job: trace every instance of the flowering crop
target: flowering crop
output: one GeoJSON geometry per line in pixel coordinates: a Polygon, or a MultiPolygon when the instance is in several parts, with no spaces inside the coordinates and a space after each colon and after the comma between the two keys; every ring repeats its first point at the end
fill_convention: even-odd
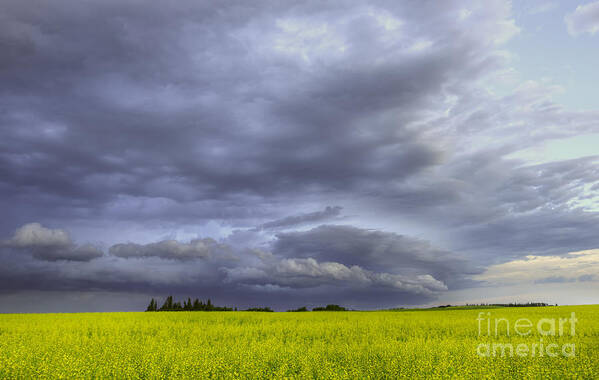
{"type": "Polygon", "coordinates": [[[492,309],[493,316],[515,320],[521,317],[532,319],[559,317],[575,312],[579,320],[575,336],[543,337],[544,342],[571,343],[576,345],[576,356],[480,357],[476,349],[486,338],[496,341],[531,344],[542,339],[537,335],[480,337],[477,319],[482,309],[381,312],[317,312],[295,313],[209,312],[114,313],[68,314],[0,314],[0,378],[274,378],[447,378],[599,378],[599,306],[516,308],[492,309]]]}

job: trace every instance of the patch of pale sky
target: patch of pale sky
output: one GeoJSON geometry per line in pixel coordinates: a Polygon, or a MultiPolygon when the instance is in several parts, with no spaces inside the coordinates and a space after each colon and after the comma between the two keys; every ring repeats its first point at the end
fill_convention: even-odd
{"type": "Polygon", "coordinates": [[[581,158],[591,156],[599,156],[599,133],[574,136],[567,138],[544,141],[536,145],[513,153],[506,158],[523,160],[528,165],[540,164],[565,160],[581,158]]]}
{"type": "Polygon", "coordinates": [[[526,283],[561,282],[570,282],[583,281],[587,279],[599,280],[599,249],[588,250],[568,253],[567,255],[557,256],[538,256],[530,255],[525,258],[495,265],[488,267],[484,273],[473,276],[473,279],[486,282],[491,284],[506,285],[514,285],[526,283]]]}

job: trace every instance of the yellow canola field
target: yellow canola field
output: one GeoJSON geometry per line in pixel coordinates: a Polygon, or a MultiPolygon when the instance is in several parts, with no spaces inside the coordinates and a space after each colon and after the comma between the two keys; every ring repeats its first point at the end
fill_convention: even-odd
{"type": "Polygon", "coordinates": [[[191,378],[399,378],[599,378],[599,305],[552,307],[413,311],[265,313],[253,312],[186,312],[43,314],[0,314],[0,379],[57,378],[112,378],[116,379],[191,378]],[[526,356],[499,350],[493,351],[493,343],[528,346],[526,356]],[[569,318],[573,311],[577,317],[575,335],[571,334],[569,324],[563,324],[563,335],[558,335],[559,319],[569,318]],[[521,333],[527,325],[525,318],[534,325],[526,337],[513,331],[517,322],[521,333]],[[554,356],[548,355],[544,348],[552,344],[554,356]],[[546,319],[541,325],[544,335],[537,330],[537,322],[546,319]],[[556,331],[551,333],[551,320],[556,320],[556,331]],[[497,337],[494,330],[496,319],[500,319],[497,337]],[[536,344],[536,354],[532,357],[531,348],[536,344]]]}

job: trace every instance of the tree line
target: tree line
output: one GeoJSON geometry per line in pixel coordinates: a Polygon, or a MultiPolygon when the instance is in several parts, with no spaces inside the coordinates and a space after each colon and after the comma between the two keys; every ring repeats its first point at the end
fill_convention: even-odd
{"type": "MultiPolygon", "coordinates": [[[[146,309],[147,312],[164,311],[238,311],[237,307],[231,308],[232,307],[215,306],[209,298],[205,303],[197,298],[192,301],[190,297],[182,302],[174,301],[173,296],[168,296],[160,308],[157,302],[153,297],[146,309]]],[[[311,310],[313,311],[347,311],[347,309],[338,305],[330,304],[325,307],[316,307],[311,310]]],[[[270,307],[253,307],[242,311],[269,312],[274,312],[270,307]]],[[[297,309],[287,310],[289,312],[305,312],[309,311],[305,306],[297,309]]]]}
{"type": "MultiPolygon", "coordinates": [[[[466,304],[466,306],[486,306],[507,307],[540,307],[553,306],[549,304],[542,302],[528,302],[526,303],[496,303],[488,304],[484,303],[478,304],[466,304]]],[[[555,306],[559,306],[556,303],[555,306]]],[[[450,306],[452,305],[447,305],[450,306]]]]}
{"type": "Polygon", "coordinates": [[[173,300],[173,296],[168,296],[161,307],[159,308],[156,300],[152,298],[146,310],[147,312],[154,311],[233,311],[233,308],[226,307],[214,306],[209,298],[205,303],[197,298],[192,301],[190,297],[181,304],[181,302],[176,302],[173,300]]]}
{"type": "MultiPolygon", "coordinates": [[[[209,298],[205,303],[197,298],[192,301],[190,297],[183,301],[183,303],[174,301],[173,296],[168,296],[160,308],[157,302],[153,297],[145,311],[149,312],[154,311],[238,311],[237,307],[231,307],[215,306],[209,298]]],[[[504,307],[540,307],[551,306],[551,304],[539,302],[530,302],[526,303],[499,303],[487,304],[483,303],[479,304],[466,304],[466,307],[483,307],[487,306],[504,307]]],[[[313,307],[312,311],[348,311],[348,309],[335,304],[330,304],[323,307],[313,307]]],[[[270,307],[253,307],[241,311],[270,312],[274,312],[270,307]]],[[[287,310],[287,312],[306,312],[310,311],[306,306],[300,308],[287,310]]],[[[435,308],[445,308],[452,307],[452,305],[442,305],[435,308]]]]}

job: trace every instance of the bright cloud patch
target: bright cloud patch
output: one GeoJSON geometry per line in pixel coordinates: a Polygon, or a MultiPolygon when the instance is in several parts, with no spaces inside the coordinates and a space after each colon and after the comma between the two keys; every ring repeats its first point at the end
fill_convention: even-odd
{"type": "Polygon", "coordinates": [[[102,256],[104,254],[99,249],[89,244],[83,245],[77,245],[72,242],[67,232],[60,229],[52,229],[46,228],[38,223],[29,223],[17,229],[12,239],[7,240],[2,243],[3,246],[22,252],[28,252],[38,259],[48,261],[57,261],[61,260],[70,261],[88,261],[102,256]]]}
{"type": "Polygon", "coordinates": [[[493,284],[499,284],[503,285],[529,283],[573,282],[580,281],[599,281],[599,249],[595,249],[568,253],[569,254],[561,256],[528,256],[524,259],[516,260],[501,264],[489,267],[484,273],[474,276],[477,280],[484,281],[493,284]]]}
{"type": "Polygon", "coordinates": [[[599,32],[599,2],[594,2],[578,6],[575,11],[569,14],[565,18],[565,20],[569,33],[574,36],[586,33],[593,35],[599,32]]]}

